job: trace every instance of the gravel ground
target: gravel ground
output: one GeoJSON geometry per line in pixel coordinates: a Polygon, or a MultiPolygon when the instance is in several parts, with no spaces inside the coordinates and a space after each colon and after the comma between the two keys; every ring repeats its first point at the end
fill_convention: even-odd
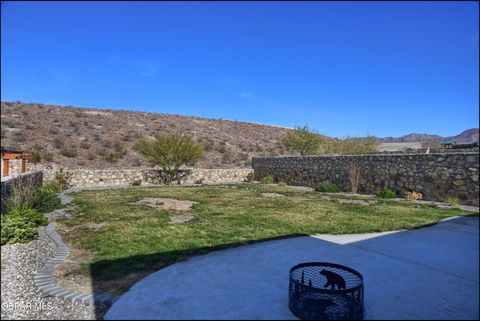
{"type": "Polygon", "coordinates": [[[86,306],[81,304],[68,302],[61,299],[49,297],[43,297],[39,291],[35,288],[33,279],[36,271],[42,267],[48,259],[54,256],[55,252],[55,245],[51,239],[46,235],[44,226],[39,228],[39,239],[26,244],[20,244],[1,246],[1,319],[47,320],[58,319],[102,319],[105,312],[105,307],[98,307],[86,306]]]}

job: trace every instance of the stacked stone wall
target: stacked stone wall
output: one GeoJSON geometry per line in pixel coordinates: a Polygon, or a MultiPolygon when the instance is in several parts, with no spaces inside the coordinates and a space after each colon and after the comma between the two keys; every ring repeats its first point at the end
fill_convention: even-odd
{"type": "MultiPolygon", "coordinates": [[[[142,185],[163,184],[162,175],[162,171],[157,169],[139,169],[137,170],[65,170],[65,172],[71,174],[71,183],[73,187],[88,186],[112,186],[131,185],[138,184],[142,185]]],[[[248,174],[254,170],[250,169],[194,169],[185,169],[181,171],[181,177],[180,184],[186,184],[201,183],[208,184],[231,183],[241,182],[245,181],[248,174]]],[[[55,170],[44,170],[45,176],[45,180],[53,179],[55,174],[55,170]]]]}
{"type": "Polygon", "coordinates": [[[448,153],[412,154],[376,154],[337,156],[281,157],[254,157],[252,161],[255,179],[260,180],[263,176],[271,175],[278,181],[282,181],[290,185],[294,185],[315,187],[320,182],[329,181],[337,185],[344,191],[351,191],[349,169],[352,162],[356,163],[359,169],[361,178],[358,193],[373,194],[379,189],[386,186],[395,191],[399,197],[403,197],[407,191],[421,192],[426,200],[445,201],[452,196],[458,197],[464,204],[479,205],[479,152],[457,153],[450,152],[448,153]]]}

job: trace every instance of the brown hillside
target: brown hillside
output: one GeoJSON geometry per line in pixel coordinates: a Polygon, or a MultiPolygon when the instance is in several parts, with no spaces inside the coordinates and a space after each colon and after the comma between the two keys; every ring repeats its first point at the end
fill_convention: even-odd
{"type": "Polygon", "coordinates": [[[190,134],[205,145],[205,152],[197,167],[208,168],[224,168],[249,167],[252,155],[281,155],[287,153],[281,145],[280,140],[286,132],[286,128],[234,121],[153,113],[55,106],[40,104],[1,102],[1,146],[30,151],[39,150],[45,164],[51,156],[52,161],[59,166],[72,169],[107,169],[145,167],[150,166],[131,148],[139,137],[153,137],[156,133],[178,131],[190,134]]]}

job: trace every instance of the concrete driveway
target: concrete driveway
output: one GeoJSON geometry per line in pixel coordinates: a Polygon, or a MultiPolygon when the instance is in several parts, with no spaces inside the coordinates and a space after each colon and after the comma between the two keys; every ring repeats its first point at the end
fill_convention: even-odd
{"type": "Polygon", "coordinates": [[[266,242],[212,253],[175,264],[151,274],[136,284],[116,302],[106,314],[105,319],[297,319],[288,308],[288,274],[291,267],[301,262],[316,261],[336,263],[352,267],[364,276],[366,319],[479,319],[479,217],[462,217],[445,220],[436,225],[416,230],[374,234],[300,237],[266,242]]]}

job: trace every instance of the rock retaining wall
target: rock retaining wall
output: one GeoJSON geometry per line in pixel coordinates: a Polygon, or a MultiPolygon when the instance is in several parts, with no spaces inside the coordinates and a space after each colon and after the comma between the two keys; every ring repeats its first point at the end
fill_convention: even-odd
{"type": "MultiPolygon", "coordinates": [[[[155,169],[140,169],[136,170],[64,170],[72,175],[71,182],[73,187],[90,186],[107,186],[130,185],[138,184],[143,185],[158,184],[162,184],[162,171],[155,169]]],[[[207,184],[232,183],[245,181],[248,174],[254,170],[250,169],[186,169],[181,171],[183,177],[180,182],[182,184],[203,183],[207,184]]],[[[54,177],[55,171],[49,170],[45,170],[45,179],[48,180],[54,177]]]]}
{"type": "Polygon", "coordinates": [[[405,193],[413,190],[422,193],[425,200],[445,201],[450,196],[457,196],[462,203],[479,206],[479,152],[461,153],[451,153],[425,154],[403,154],[332,156],[284,157],[253,157],[252,162],[256,181],[267,175],[273,175],[276,181],[283,181],[290,185],[295,185],[315,187],[318,183],[327,180],[337,185],[344,191],[350,191],[349,170],[351,162],[355,162],[359,168],[361,178],[358,191],[360,193],[373,194],[382,187],[387,186],[396,192],[398,196],[404,197],[405,193]]]}

